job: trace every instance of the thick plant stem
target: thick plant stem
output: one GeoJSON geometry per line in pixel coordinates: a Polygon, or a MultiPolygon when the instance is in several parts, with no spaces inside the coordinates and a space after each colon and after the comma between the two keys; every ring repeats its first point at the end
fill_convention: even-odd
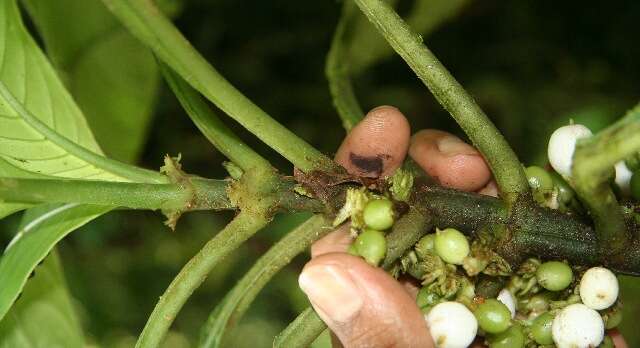
{"type": "Polygon", "coordinates": [[[199,347],[220,347],[223,341],[224,333],[236,326],[257,295],[272,277],[291,261],[295,257],[307,249],[312,243],[325,235],[332,230],[330,221],[321,215],[315,215],[287,234],[264,254],[233,288],[218,305],[207,321],[201,332],[199,347]]]}
{"type": "Polygon", "coordinates": [[[269,219],[263,216],[241,212],[221,231],[204,246],[183,268],[173,280],[165,292],[160,298],[138,340],[135,346],[145,348],[158,347],[180,310],[187,300],[206,278],[212,269],[223,259],[245,241],[268,223],[269,219]]]}
{"type": "Polygon", "coordinates": [[[308,347],[327,327],[325,324],[311,307],[308,307],[277,336],[274,341],[273,346],[275,348],[304,347],[308,347]]]}
{"type": "Polygon", "coordinates": [[[498,185],[508,207],[512,206],[521,194],[529,193],[529,186],[523,169],[517,157],[505,139],[473,99],[455,79],[428,48],[424,45],[420,36],[414,33],[410,29],[391,7],[382,0],[355,0],[362,11],[376,27],[394,49],[408,64],[416,74],[430,90],[436,98],[453,117],[485,157],[496,179],[498,185]]]}
{"type": "Polygon", "coordinates": [[[108,7],[134,35],[151,49],[154,53],[192,86],[221,109],[302,171],[307,172],[315,169],[332,170],[338,168],[331,160],[276,121],[246,97],[214,69],[195,49],[150,0],[103,0],[108,7]]]}
{"type": "Polygon", "coordinates": [[[327,57],[325,71],[329,84],[329,88],[332,96],[334,105],[341,119],[345,130],[349,131],[363,118],[364,113],[358,101],[353,88],[350,75],[350,63],[347,57],[350,40],[348,32],[360,13],[354,3],[350,1],[345,1],[343,5],[342,13],[332,40],[332,44],[327,57]]]}
{"type": "Polygon", "coordinates": [[[218,118],[204,101],[198,92],[196,91],[166,65],[160,62],[161,71],[165,79],[187,113],[198,128],[205,136],[220,152],[245,171],[260,167],[268,170],[272,168],[269,162],[267,161],[243,142],[218,118]]]}
{"type": "Polygon", "coordinates": [[[574,154],[573,173],[573,184],[580,198],[587,206],[593,218],[598,236],[598,242],[603,252],[614,254],[621,252],[627,247],[627,242],[631,237],[627,232],[622,210],[619,205],[609,183],[615,164],[637,153],[640,149],[640,103],[617,122],[593,137],[585,139],[579,141],[574,154]]]}
{"type": "Polygon", "coordinates": [[[0,200],[13,202],[34,203],[75,203],[114,206],[134,209],[167,210],[224,210],[236,208],[227,197],[227,189],[230,181],[194,178],[190,181],[192,186],[188,188],[182,185],[174,184],[152,184],[62,179],[42,179],[0,178],[0,200]]]}

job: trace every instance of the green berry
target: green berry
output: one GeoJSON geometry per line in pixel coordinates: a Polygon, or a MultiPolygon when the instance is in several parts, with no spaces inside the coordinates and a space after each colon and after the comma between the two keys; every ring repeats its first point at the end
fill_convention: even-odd
{"type": "Polygon", "coordinates": [[[365,207],[363,213],[364,222],[367,227],[378,230],[385,230],[391,227],[394,222],[394,218],[393,203],[389,199],[384,198],[380,199],[376,199],[368,202],[365,207]]]}
{"type": "Polygon", "coordinates": [[[551,313],[547,312],[539,316],[534,320],[530,329],[533,338],[538,344],[543,345],[548,345],[553,344],[552,330],[552,326],[554,317],[551,313]]]}
{"type": "Polygon", "coordinates": [[[640,200],[640,170],[636,170],[633,174],[630,181],[630,191],[633,198],[637,200],[640,200]]]}
{"type": "Polygon", "coordinates": [[[553,293],[547,292],[543,292],[545,293],[537,294],[529,298],[525,306],[526,310],[532,312],[537,313],[541,313],[546,311],[549,309],[550,303],[553,299],[553,293]]]}
{"type": "Polygon", "coordinates": [[[384,233],[380,231],[372,229],[367,229],[359,234],[354,243],[357,254],[361,256],[369,263],[376,266],[383,260],[386,254],[387,245],[384,233]]]}
{"type": "Polygon", "coordinates": [[[435,305],[443,301],[444,300],[442,296],[440,296],[433,291],[430,291],[428,287],[422,287],[418,293],[416,300],[418,307],[425,312],[435,305]]]}
{"type": "Polygon", "coordinates": [[[519,324],[515,324],[505,331],[501,333],[489,336],[488,338],[489,348],[522,348],[525,346],[525,342],[526,338],[522,326],[519,324]]]}
{"type": "Polygon", "coordinates": [[[575,194],[574,190],[571,187],[558,173],[552,171],[551,175],[553,182],[555,186],[558,190],[558,199],[560,203],[566,205],[574,198],[575,194]]]}
{"type": "Polygon", "coordinates": [[[565,263],[557,261],[548,261],[539,266],[536,272],[536,277],[539,284],[546,289],[552,291],[559,291],[568,287],[571,283],[573,279],[572,269],[565,263]]]}
{"type": "Polygon", "coordinates": [[[530,166],[525,169],[529,184],[532,189],[543,192],[549,192],[553,190],[553,180],[551,176],[548,172],[541,168],[537,166],[530,166]]]}
{"type": "Polygon", "coordinates": [[[435,249],[435,234],[431,233],[426,235],[419,240],[416,244],[415,249],[417,255],[420,259],[424,259],[427,257],[426,254],[433,254],[435,249]]]}
{"type": "Polygon", "coordinates": [[[511,313],[507,306],[501,302],[495,299],[488,299],[479,305],[474,313],[479,325],[485,332],[495,334],[500,333],[508,329],[511,324],[511,313]]]}
{"type": "Polygon", "coordinates": [[[452,228],[448,228],[444,230],[437,230],[434,243],[434,247],[436,254],[442,258],[446,262],[452,264],[462,265],[464,258],[468,256],[470,249],[469,242],[463,234],[457,230],[452,228]]]}
{"type": "Polygon", "coordinates": [[[608,314],[607,319],[605,323],[605,327],[607,330],[615,328],[621,323],[623,316],[622,310],[619,308],[617,308],[608,314]]]}

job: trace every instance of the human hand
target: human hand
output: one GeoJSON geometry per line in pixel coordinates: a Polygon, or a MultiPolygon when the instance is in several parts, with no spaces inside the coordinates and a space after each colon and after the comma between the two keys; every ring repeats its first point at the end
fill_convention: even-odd
{"type": "MultiPolygon", "coordinates": [[[[360,258],[350,255],[346,251],[352,241],[347,224],[312,245],[312,259],[305,267],[299,278],[299,285],[309,298],[315,310],[335,335],[334,344],[349,347],[434,347],[423,315],[415,301],[418,288],[409,281],[398,281],[379,268],[373,267],[360,258]]],[[[369,177],[384,177],[393,173],[402,163],[408,153],[430,176],[446,187],[496,196],[498,192],[490,171],[483,158],[477,150],[451,134],[436,130],[422,130],[411,137],[409,124],[400,111],[390,106],[383,106],[371,110],[363,121],[347,135],[334,159],[351,174],[369,177]]],[[[618,333],[613,336],[617,347],[627,347],[618,333]]]]}

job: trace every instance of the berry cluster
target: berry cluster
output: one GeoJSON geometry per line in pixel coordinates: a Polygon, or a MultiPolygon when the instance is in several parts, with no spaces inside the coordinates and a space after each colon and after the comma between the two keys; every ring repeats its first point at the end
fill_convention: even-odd
{"type": "MultiPolygon", "coordinates": [[[[438,229],[424,236],[394,264],[390,271],[396,277],[405,274],[415,278],[421,285],[416,302],[423,312],[437,347],[445,348],[466,347],[478,339],[492,348],[549,347],[570,348],[613,347],[613,343],[606,330],[617,327],[622,319],[617,277],[609,270],[602,267],[585,268],[554,260],[543,261],[533,258],[526,261],[516,270],[492,249],[493,229],[506,227],[502,226],[487,226],[485,230],[477,231],[471,240],[454,228],[438,229]]],[[[364,188],[347,191],[347,202],[336,218],[335,226],[351,217],[351,229],[355,239],[349,250],[351,254],[362,257],[369,263],[378,266],[385,257],[387,246],[384,232],[391,228],[398,215],[394,208],[394,202],[406,200],[413,181],[411,176],[401,170],[390,180],[391,188],[386,196],[374,194],[364,188]]],[[[591,130],[581,125],[574,124],[557,129],[551,136],[547,153],[553,171],[534,166],[524,168],[534,199],[539,205],[571,214],[586,214],[572,187],[572,161],[576,143],[581,139],[591,136],[591,130]]],[[[640,199],[640,154],[616,165],[612,185],[619,196],[640,199]]]]}

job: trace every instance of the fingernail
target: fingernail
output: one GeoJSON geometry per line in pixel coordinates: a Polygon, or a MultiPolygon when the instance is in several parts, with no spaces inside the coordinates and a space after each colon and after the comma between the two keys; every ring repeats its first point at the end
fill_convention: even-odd
{"type": "Polygon", "coordinates": [[[446,156],[465,155],[477,155],[477,152],[469,145],[458,138],[454,136],[442,136],[437,142],[437,146],[439,151],[446,156]]]}
{"type": "Polygon", "coordinates": [[[333,265],[315,265],[304,269],[299,278],[299,286],[307,295],[314,306],[326,315],[328,319],[338,323],[345,323],[354,318],[363,306],[363,300],[359,291],[353,280],[346,270],[333,265]]]}

